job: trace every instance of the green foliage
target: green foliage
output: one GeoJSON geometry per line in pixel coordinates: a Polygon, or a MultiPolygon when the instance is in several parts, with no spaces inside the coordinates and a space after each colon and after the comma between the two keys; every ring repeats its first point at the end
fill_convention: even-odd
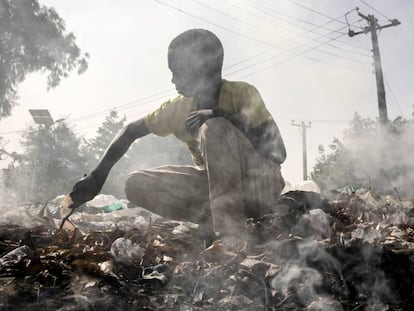
{"type": "Polygon", "coordinates": [[[311,176],[320,186],[324,190],[336,189],[349,186],[363,186],[382,193],[394,193],[396,189],[402,194],[408,196],[414,196],[414,165],[411,157],[414,152],[414,123],[398,118],[384,127],[380,127],[376,121],[355,114],[349,129],[344,131],[344,144],[338,139],[334,139],[328,153],[320,146],[320,154],[311,176]]]}
{"type": "Polygon", "coordinates": [[[326,152],[323,146],[319,146],[319,157],[311,173],[311,177],[322,189],[341,188],[350,185],[354,185],[357,181],[355,177],[355,161],[350,153],[340,141],[340,140],[334,137],[332,144],[328,145],[330,152],[326,152]]]}
{"type": "Polygon", "coordinates": [[[24,148],[24,153],[18,163],[13,162],[9,167],[8,172],[9,174],[8,179],[16,194],[18,201],[43,202],[54,198],[58,195],[69,192],[74,183],[85,170],[84,166],[85,160],[80,154],[80,140],[63,121],[50,127],[43,126],[31,127],[24,133],[22,144],[24,148]]]}
{"type": "Polygon", "coordinates": [[[47,79],[48,88],[56,87],[60,82],[62,78],[67,77],[72,70],[77,69],[78,74],[84,72],[87,68],[87,60],[88,54],[83,55],[75,42],[75,36],[71,33],[66,33],[65,25],[62,19],[53,8],[48,8],[39,4],[37,0],[0,0],[0,119],[10,115],[11,111],[17,100],[17,87],[25,78],[27,74],[40,71],[48,74],[47,79]]]}

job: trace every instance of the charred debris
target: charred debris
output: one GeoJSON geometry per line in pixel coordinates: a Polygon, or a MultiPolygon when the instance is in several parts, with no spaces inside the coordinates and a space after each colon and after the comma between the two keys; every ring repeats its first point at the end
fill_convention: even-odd
{"type": "Polygon", "coordinates": [[[277,205],[279,212],[257,221],[246,222],[252,237],[247,247],[225,250],[217,243],[207,250],[197,231],[197,224],[167,220],[137,207],[132,208],[122,201],[112,200],[110,204],[92,204],[74,213],[61,231],[57,230],[61,219],[59,198],[42,206],[21,206],[21,215],[26,214],[34,221],[30,225],[3,223],[0,230],[0,310],[335,310],[409,310],[414,304],[414,218],[413,201],[387,196],[380,196],[369,190],[345,189],[327,198],[315,192],[303,191],[291,191],[282,195],[277,205]]]}

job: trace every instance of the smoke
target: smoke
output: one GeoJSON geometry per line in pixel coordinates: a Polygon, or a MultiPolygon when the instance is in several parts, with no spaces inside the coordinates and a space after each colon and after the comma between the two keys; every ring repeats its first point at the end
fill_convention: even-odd
{"type": "Polygon", "coordinates": [[[414,182],[414,163],[412,160],[412,155],[414,151],[414,122],[401,122],[397,120],[386,128],[382,128],[370,135],[351,136],[345,141],[347,147],[354,156],[355,160],[355,166],[361,177],[365,176],[365,178],[374,191],[376,190],[395,193],[394,188],[398,190],[403,196],[413,196],[414,182]]]}
{"type": "Polygon", "coordinates": [[[332,290],[340,291],[342,288],[343,278],[340,264],[334,257],[327,253],[317,241],[313,240],[305,240],[297,243],[286,258],[286,262],[282,271],[277,274],[271,281],[271,286],[285,296],[292,295],[296,295],[301,304],[308,307],[311,310],[315,310],[316,305],[321,310],[342,310],[341,305],[333,300],[324,285],[325,281],[323,276],[320,271],[335,275],[335,280],[337,283],[332,290]]]}
{"type": "Polygon", "coordinates": [[[411,159],[411,155],[414,151],[414,122],[399,119],[382,126],[375,121],[362,118],[356,113],[350,128],[344,132],[343,143],[336,138],[330,147],[332,151],[329,155],[323,152],[311,176],[325,189],[335,189],[357,185],[370,189],[378,193],[390,194],[395,195],[397,191],[402,197],[412,197],[414,186],[414,164],[411,159]]]}
{"type": "Polygon", "coordinates": [[[12,220],[21,218],[17,216],[20,214],[15,210],[17,200],[15,195],[13,191],[7,187],[6,182],[6,178],[5,170],[1,170],[0,173],[0,225],[7,224],[12,220]]]}
{"type": "Polygon", "coordinates": [[[154,135],[149,135],[139,139],[131,146],[129,150],[118,162],[111,171],[101,192],[107,194],[111,194],[120,199],[125,197],[125,192],[124,185],[128,174],[139,169],[144,169],[166,165],[188,165],[192,164],[191,156],[186,146],[175,137],[171,135],[167,137],[158,137],[154,135]]]}
{"type": "Polygon", "coordinates": [[[386,310],[389,304],[398,301],[398,292],[394,295],[389,284],[389,276],[383,268],[385,263],[383,259],[382,251],[368,244],[357,244],[349,246],[340,245],[329,248],[324,247],[321,243],[313,240],[305,240],[299,241],[290,240],[277,242],[274,253],[281,253],[284,258],[277,264],[284,268],[271,280],[271,286],[283,299],[291,299],[295,304],[299,303],[306,310],[338,311],[343,309],[342,304],[346,305],[350,300],[362,305],[369,306],[370,310],[386,310]]]}

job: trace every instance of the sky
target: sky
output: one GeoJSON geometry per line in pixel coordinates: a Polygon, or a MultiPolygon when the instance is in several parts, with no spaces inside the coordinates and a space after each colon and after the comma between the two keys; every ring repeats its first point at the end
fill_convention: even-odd
{"type": "Polygon", "coordinates": [[[160,105],[163,101],[176,95],[167,63],[167,49],[171,40],[183,31],[193,28],[204,28],[214,32],[221,39],[225,51],[223,77],[228,80],[242,80],[253,84],[259,91],[280,129],[286,145],[288,156],[281,169],[285,179],[293,185],[302,181],[302,135],[299,127],[294,125],[303,122],[309,126],[306,131],[308,171],[312,169],[318,156],[318,146],[330,144],[334,137],[341,138],[355,112],[366,118],[378,118],[377,96],[370,34],[348,37],[348,30],[359,31],[368,24],[357,14],[356,6],[363,15],[374,14],[380,25],[388,25],[392,19],[398,19],[402,25],[382,29],[378,36],[385,82],[388,115],[391,120],[399,116],[411,118],[414,108],[414,90],[412,83],[414,44],[414,1],[404,0],[188,0],[87,0],[38,0],[43,5],[55,8],[58,14],[65,20],[67,31],[75,34],[78,47],[90,54],[88,71],[81,75],[73,73],[54,89],[48,91],[45,76],[39,73],[30,74],[19,87],[19,104],[12,112],[12,116],[0,121],[0,136],[7,140],[6,151],[19,151],[20,133],[34,124],[27,109],[48,109],[55,120],[63,118],[77,134],[92,137],[111,109],[116,109],[130,121],[140,118],[160,105]]]}

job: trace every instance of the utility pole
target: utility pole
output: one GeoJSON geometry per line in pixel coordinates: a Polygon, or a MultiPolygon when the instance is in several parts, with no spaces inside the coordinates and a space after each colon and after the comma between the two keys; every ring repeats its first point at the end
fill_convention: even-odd
{"type": "Polygon", "coordinates": [[[368,22],[368,26],[363,29],[362,31],[356,32],[349,30],[348,35],[351,37],[364,33],[364,34],[371,33],[371,37],[373,49],[374,66],[376,77],[377,93],[379,112],[380,125],[386,125],[388,121],[388,117],[386,101],[384,84],[382,68],[378,40],[377,31],[385,28],[400,25],[400,22],[396,19],[391,20],[391,23],[383,26],[379,25],[377,20],[373,14],[365,15],[359,12],[358,7],[357,9],[358,15],[364,19],[368,22]]]}
{"type": "Polygon", "coordinates": [[[294,126],[298,126],[300,128],[302,136],[302,140],[303,158],[303,180],[307,180],[307,156],[306,137],[306,130],[311,127],[311,123],[309,121],[306,125],[304,121],[301,121],[301,123],[295,123],[293,119],[292,121],[292,125],[294,126]]]}

